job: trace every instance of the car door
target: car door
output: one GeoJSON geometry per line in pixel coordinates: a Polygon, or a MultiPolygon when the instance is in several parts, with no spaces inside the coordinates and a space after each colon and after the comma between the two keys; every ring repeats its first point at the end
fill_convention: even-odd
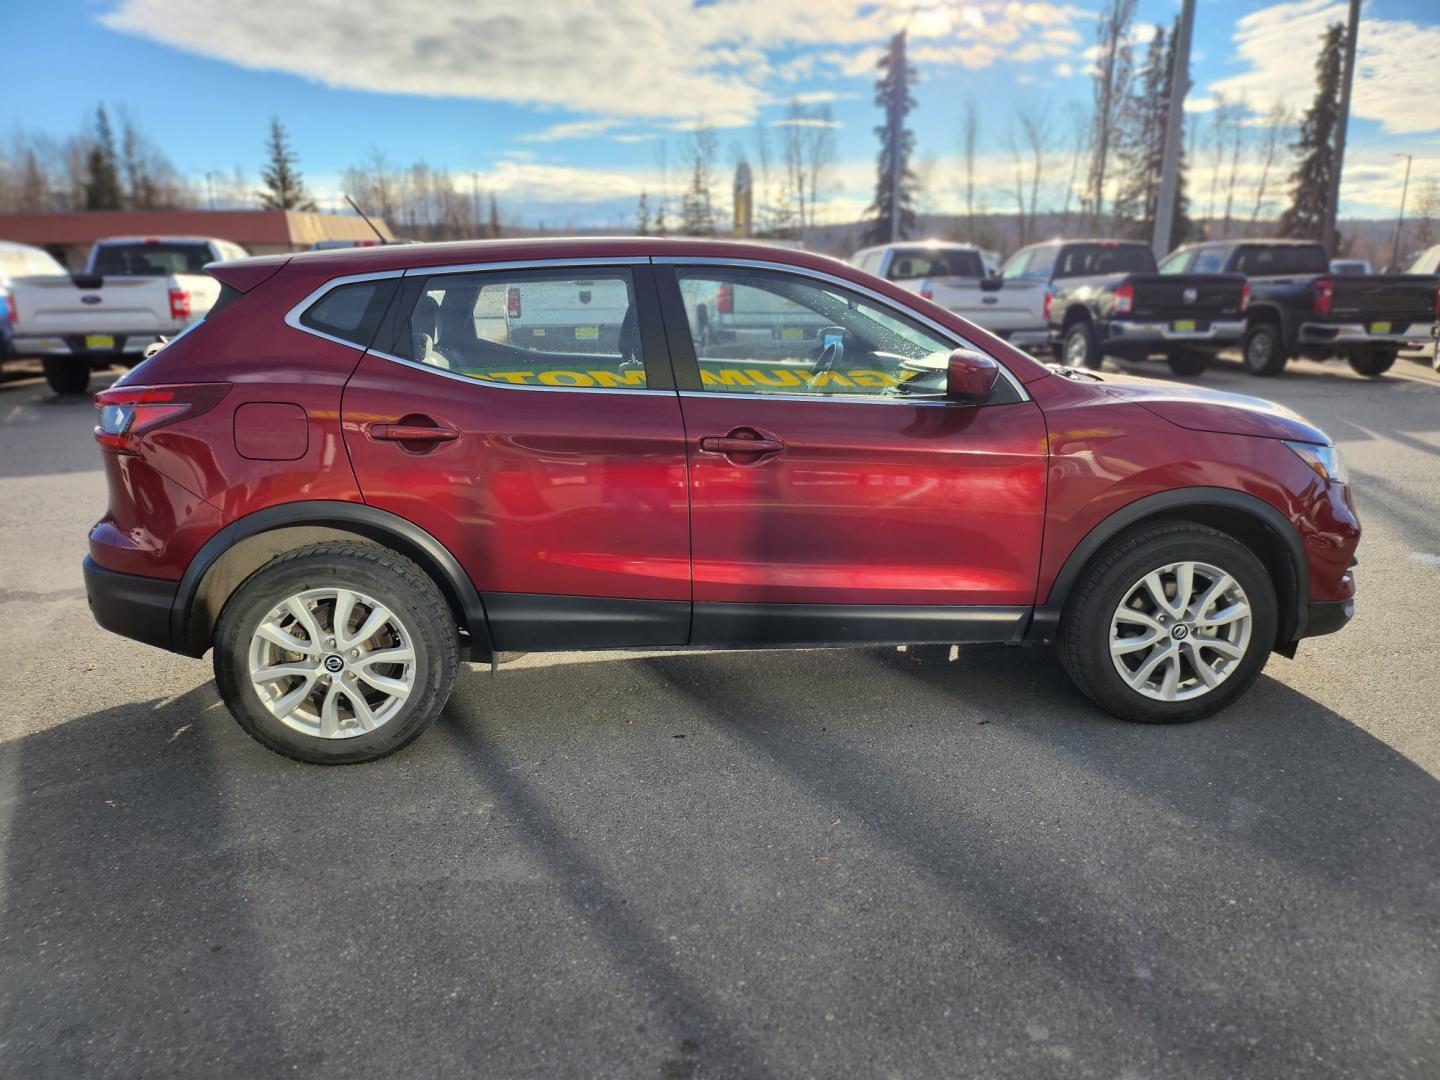
{"type": "Polygon", "coordinates": [[[409,271],[388,317],[348,384],[343,399],[344,440],[366,501],[420,525],[454,552],[482,595],[496,648],[507,650],[562,643],[578,648],[686,643],[690,611],[689,539],[684,431],[655,302],[651,272],[641,259],[580,266],[524,265],[409,271]],[[586,320],[534,327],[511,315],[562,308],[580,294],[627,297],[624,304],[591,304],[586,320]]]}
{"type": "Polygon", "coordinates": [[[860,287],[824,275],[741,264],[658,265],[656,269],[687,434],[692,517],[695,643],[997,640],[1011,636],[1035,598],[1046,476],[1046,434],[1041,413],[1018,384],[1004,374],[990,403],[971,407],[944,398],[944,362],[962,340],[860,287]],[[790,301],[801,317],[769,336],[721,342],[703,338],[680,299],[682,292],[724,286],[739,300],[744,289],[770,293],[790,301]]]}

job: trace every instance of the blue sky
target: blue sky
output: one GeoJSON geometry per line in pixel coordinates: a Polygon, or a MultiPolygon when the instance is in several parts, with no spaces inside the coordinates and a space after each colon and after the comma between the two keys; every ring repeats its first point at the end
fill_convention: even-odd
{"type": "MultiPolygon", "coordinates": [[[[772,131],[792,96],[833,110],[837,160],[825,181],[823,217],[850,217],[868,201],[874,158],[873,58],[883,39],[911,13],[912,54],[923,78],[912,123],[929,166],[927,204],[937,210],[960,206],[960,113],[967,97],[979,106],[982,195],[992,209],[1009,209],[1010,143],[1018,108],[1044,110],[1054,148],[1045,183],[1058,202],[1073,108],[1089,101],[1088,50],[1094,43],[1096,0],[945,0],[915,5],[913,0],[533,0],[530,5],[463,0],[403,4],[381,0],[49,0],[0,8],[9,92],[0,108],[0,135],[18,125],[59,136],[77,131],[98,101],[126,109],[185,174],[199,179],[208,170],[259,172],[268,117],[285,120],[311,186],[328,202],[338,196],[340,172],[377,148],[397,165],[423,159],[496,192],[508,212],[582,224],[612,224],[629,213],[640,190],[659,188],[659,146],[666,145],[674,187],[687,125],[715,124],[726,171],[738,145],[751,157],[756,126],[772,131]]],[[[1392,213],[1403,169],[1396,152],[1415,154],[1414,182],[1440,175],[1440,111],[1434,104],[1440,61],[1440,5],[1433,0],[1367,0],[1343,210],[1377,216],[1392,213]]],[[[1314,92],[1312,68],[1321,28],[1344,13],[1341,0],[1198,0],[1191,115],[1201,141],[1216,98],[1243,99],[1258,116],[1278,98],[1302,110],[1314,92]]],[[[1175,17],[1179,0],[1139,0],[1137,39],[1175,17]]],[[[1193,163],[1192,192],[1203,185],[1204,160],[1193,163]]]]}

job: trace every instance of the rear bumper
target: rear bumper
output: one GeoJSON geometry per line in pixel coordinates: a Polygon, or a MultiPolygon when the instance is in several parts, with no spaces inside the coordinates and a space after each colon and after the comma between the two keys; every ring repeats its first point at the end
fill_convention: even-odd
{"type": "Polygon", "coordinates": [[[1299,328],[1297,341],[1302,345],[1317,345],[1343,350],[1392,345],[1399,346],[1409,342],[1423,342],[1431,339],[1433,323],[1429,322],[1414,322],[1406,320],[1389,323],[1389,331],[1377,333],[1373,329],[1378,323],[1303,323],[1299,328]]]}
{"type": "Polygon", "coordinates": [[[178,582],[112,571],[102,567],[91,557],[87,556],[82,564],[88,603],[95,621],[103,628],[117,634],[168,650],[172,648],[171,627],[171,612],[178,589],[178,582]]]}
{"type": "Polygon", "coordinates": [[[997,336],[1002,337],[1010,344],[1018,348],[1025,349],[1049,346],[1052,342],[1052,336],[1048,327],[1043,327],[997,332],[997,336]]]}
{"type": "Polygon", "coordinates": [[[97,354],[142,355],[147,346],[162,339],[162,333],[115,334],[109,335],[115,340],[112,346],[87,347],[85,336],[17,336],[14,340],[16,355],[43,357],[48,356],[85,356],[97,354]]]}
{"type": "Polygon", "coordinates": [[[1112,346],[1130,346],[1152,348],[1169,348],[1184,346],[1219,349],[1240,342],[1244,336],[1245,324],[1243,319],[1210,321],[1204,329],[1188,330],[1177,330],[1172,322],[1147,322],[1113,321],[1101,323],[1106,344],[1112,346]]]}

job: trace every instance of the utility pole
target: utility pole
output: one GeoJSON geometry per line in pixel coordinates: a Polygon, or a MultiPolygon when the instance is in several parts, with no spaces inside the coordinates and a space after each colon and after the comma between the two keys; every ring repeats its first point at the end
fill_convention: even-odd
{"type": "Polygon", "coordinates": [[[1324,224],[1321,239],[1332,256],[1338,254],[1337,220],[1340,184],[1343,168],[1347,130],[1356,57],[1356,50],[1361,0],[1350,0],[1345,46],[1340,102],[1324,224]]]}
{"type": "Polygon", "coordinates": [[[1408,193],[1408,183],[1412,162],[1412,155],[1408,153],[1396,153],[1396,157],[1404,157],[1407,161],[1398,217],[1392,251],[1391,268],[1395,268],[1398,262],[1399,248],[1404,219],[1406,197],[1408,193]]]}
{"type": "Polygon", "coordinates": [[[1183,124],[1184,101],[1189,89],[1188,67],[1196,0],[1183,0],[1174,53],[1175,63],[1171,84],[1162,161],[1162,175],[1152,245],[1157,262],[1170,252],[1172,227],[1178,195],[1178,171],[1181,133],[1183,124]]]}

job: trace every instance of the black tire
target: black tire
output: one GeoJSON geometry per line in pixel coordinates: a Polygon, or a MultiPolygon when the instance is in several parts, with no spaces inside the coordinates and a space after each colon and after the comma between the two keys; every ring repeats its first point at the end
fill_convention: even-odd
{"type": "Polygon", "coordinates": [[[1195,377],[1201,375],[1208,367],[1211,359],[1209,354],[1201,350],[1187,349],[1171,351],[1166,358],[1172,374],[1181,377],[1195,377]]]}
{"type": "Polygon", "coordinates": [[[88,390],[91,378],[91,365],[88,358],[65,356],[48,356],[41,358],[44,375],[49,386],[56,394],[64,396],[85,394],[88,390]]]}
{"type": "MultiPolygon", "coordinates": [[[[392,753],[414,740],[441,712],[449,697],[458,666],[456,620],[430,577],[411,561],[386,548],[370,543],[341,541],[313,545],[276,557],[249,577],[225,603],[214,637],[214,670],[221,696],[240,726],[265,747],[294,760],[318,764],[348,764],[372,761],[392,753]],[[327,738],[297,730],[277,718],[266,706],[249,678],[249,651],[252,638],[265,615],[288,598],[307,589],[351,588],[386,606],[403,625],[414,649],[414,682],[395,715],[372,730],[344,738],[327,738]]],[[[339,681],[352,673],[334,676],[340,696],[348,701],[349,689],[339,681]]]]}
{"type": "Polygon", "coordinates": [[[1377,377],[1383,374],[1393,366],[1398,356],[1398,349],[1390,348],[1380,348],[1363,353],[1353,354],[1348,357],[1349,364],[1356,373],[1366,377],[1377,377]]]}
{"type": "Polygon", "coordinates": [[[1066,329],[1061,346],[1061,363],[1067,366],[1090,370],[1099,370],[1103,365],[1103,357],[1092,326],[1088,319],[1079,319],[1066,329]]]}
{"type": "Polygon", "coordinates": [[[1224,708],[1244,693],[1263,668],[1274,645],[1277,623],[1277,603],[1269,574],[1255,554],[1230,536],[1212,529],[1187,522],[1169,522],[1140,528],[1116,540],[1092,561],[1076,584],[1063,613],[1057,642],[1062,664],[1077,688],[1102,708],[1121,719],[1147,723],[1178,723],[1203,718],[1224,708]],[[1248,648],[1216,688],[1188,700],[1167,701],[1145,696],[1122,680],[1110,651],[1111,621],[1127,593],[1151,571],[1181,561],[1205,562],[1230,575],[1243,588],[1250,606],[1252,618],[1248,648]]]}
{"type": "Polygon", "coordinates": [[[1246,370],[1254,375],[1266,377],[1278,375],[1283,371],[1288,358],[1286,354],[1280,326],[1272,320],[1263,320],[1251,324],[1245,335],[1242,346],[1242,358],[1246,370]]]}

